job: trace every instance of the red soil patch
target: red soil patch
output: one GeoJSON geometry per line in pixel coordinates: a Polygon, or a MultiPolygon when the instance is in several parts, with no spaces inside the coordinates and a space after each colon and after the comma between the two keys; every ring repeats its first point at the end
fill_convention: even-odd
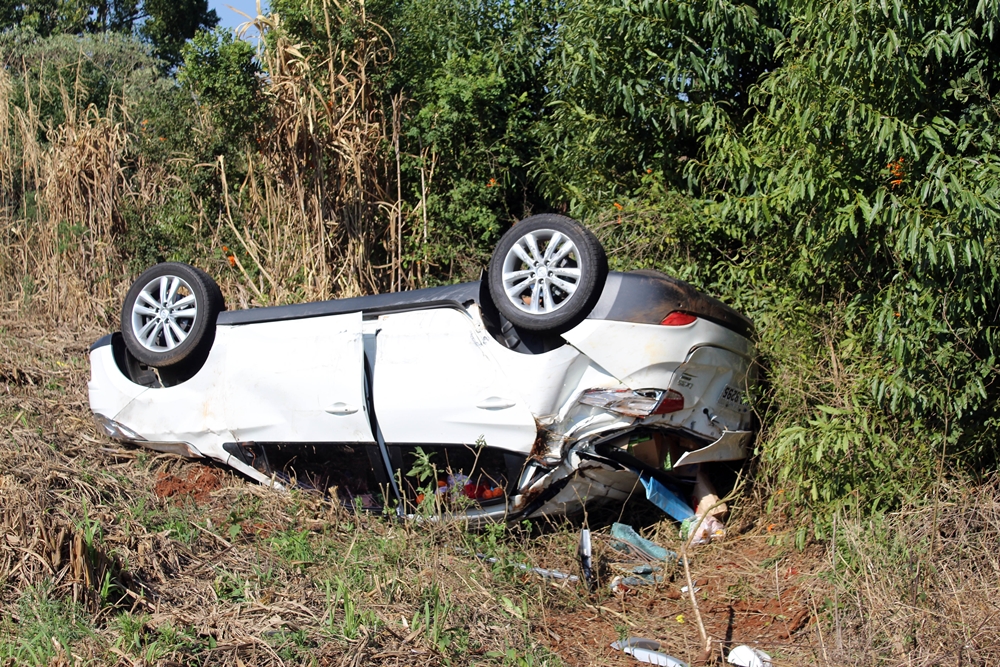
{"type": "Polygon", "coordinates": [[[156,496],[162,498],[173,498],[180,500],[191,498],[197,503],[203,503],[208,501],[212,492],[221,488],[221,474],[211,468],[192,468],[185,477],[161,473],[154,488],[156,496]]]}
{"type": "MultiPolygon", "coordinates": [[[[713,639],[714,655],[718,657],[721,643],[724,653],[739,644],[748,644],[772,653],[789,654],[808,649],[815,618],[811,612],[809,580],[821,563],[816,553],[787,551],[761,543],[764,537],[738,539],[696,552],[692,568],[696,582],[698,605],[707,632],[713,639]]],[[[610,644],[625,635],[655,639],[661,642],[661,651],[690,663],[701,654],[702,645],[689,598],[679,590],[685,584],[682,572],[676,570],[673,580],[654,586],[635,587],[622,597],[606,595],[607,581],[601,591],[587,599],[585,607],[546,616],[544,624],[536,624],[534,636],[569,665],[636,665],[635,659],[610,648],[610,644]]]]}

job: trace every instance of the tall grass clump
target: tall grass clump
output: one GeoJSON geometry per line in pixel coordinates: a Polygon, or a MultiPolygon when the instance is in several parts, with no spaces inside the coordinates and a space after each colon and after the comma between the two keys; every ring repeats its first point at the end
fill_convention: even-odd
{"type": "Polygon", "coordinates": [[[3,208],[3,298],[57,319],[90,318],[113,322],[119,298],[132,275],[156,261],[177,260],[201,265],[220,278],[235,305],[260,305],[361,294],[399,286],[399,243],[392,241],[395,198],[389,197],[384,149],[391,131],[373,90],[374,70],[390,57],[386,35],[365,16],[363,5],[317,6],[322,48],[293,40],[278,15],[257,17],[252,23],[263,35],[259,53],[227,32],[202,33],[184,48],[185,64],[172,80],[142,44],[114,35],[40,37],[24,31],[4,34],[7,66],[0,75],[3,208]]]}
{"type": "Polygon", "coordinates": [[[386,289],[394,282],[391,225],[393,207],[385,178],[378,178],[384,166],[382,149],[389,132],[386,117],[374,98],[372,79],[390,51],[385,34],[366,17],[363,4],[336,5],[325,1],[315,7],[310,26],[317,32],[312,43],[295,42],[280,15],[259,16],[250,24],[263,34],[259,57],[269,79],[265,94],[270,114],[256,135],[257,155],[248,157],[248,168],[232,207],[227,199],[226,223],[237,233],[232,216],[259,222],[237,234],[239,243],[273,292],[293,284],[298,291],[294,298],[316,299],[333,295],[352,296],[386,289]]]}

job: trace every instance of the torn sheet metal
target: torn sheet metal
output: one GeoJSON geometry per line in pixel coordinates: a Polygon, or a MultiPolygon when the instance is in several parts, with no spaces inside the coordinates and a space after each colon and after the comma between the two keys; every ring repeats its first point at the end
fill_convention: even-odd
{"type": "Polygon", "coordinates": [[[741,460],[746,458],[747,452],[746,448],[752,437],[752,431],[731,431],[727,430],[714,442],[697,450],[686,452],[672,466],[676,468],[702,463],[741,460]]]}

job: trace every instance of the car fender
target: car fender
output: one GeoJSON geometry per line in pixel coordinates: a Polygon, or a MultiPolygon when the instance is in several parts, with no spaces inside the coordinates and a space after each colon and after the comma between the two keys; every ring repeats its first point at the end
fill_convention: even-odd
{"type": "Polygon", "coordinates": [[[707,320],[698,319],[693,323],[682,326],[670,326],[601,320],[586,320],[562,336],[573,346],[629,387],[635,389],[655,387],[666,388],[677,367],[686,361],[693,348],[707,346],[722,348],[749,360],[752,355],[752,344],[743,336],[707,320]]]}

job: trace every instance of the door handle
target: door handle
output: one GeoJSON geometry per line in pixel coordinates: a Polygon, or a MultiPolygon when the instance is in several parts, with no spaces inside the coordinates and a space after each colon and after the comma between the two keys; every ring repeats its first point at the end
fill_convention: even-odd
{"type": "Polygon", "coordinates": [[[502,397],[492,396],[480,401],[476,406],[481,409],[492,410],[500,410],[515,406],[516,402],[512,400],[502,397]]]}
{"type": "Polygon", "coordinates": [[[325,409],[325,412],[335,415],[346,415],[355,413],[358,411],[358,407],[342,402],[338,402],[331,405],[325,409]]]}

